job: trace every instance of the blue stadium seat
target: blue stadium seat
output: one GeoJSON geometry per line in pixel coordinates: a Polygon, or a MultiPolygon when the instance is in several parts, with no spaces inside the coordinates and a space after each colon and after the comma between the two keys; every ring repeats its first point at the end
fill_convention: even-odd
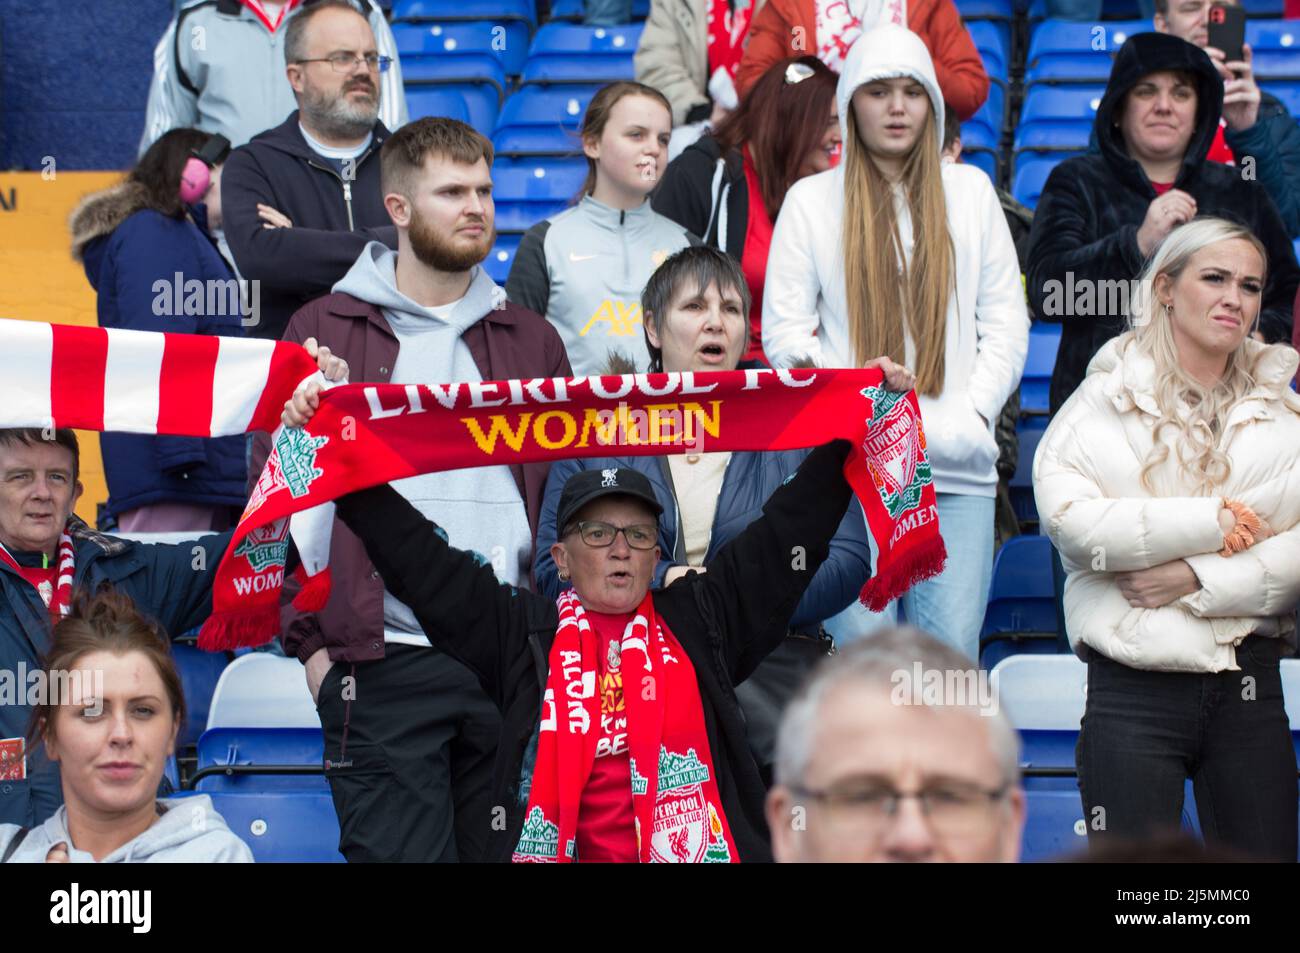
{"type": "Polygon", "coordinates": [[[1033,457],[1040,439],[1047,426],[1047,418],[1042,416],[1029,416],[1017,424],[1017,433],[1019,441],[1019,451],[1016,471],[1009,482],[1011,501],[1018,519],[1023,523],[1037,523],[1038,517],[1033,491],[1032,474],[1033,457]]]}
{"type": "Polygon", "coordinates": [[[1050,384],[1062,331],[1060,324],[1035,322],[1030,328],[1028,354],[1020,386],[1020,410],[1023,415],[1048,414],[1050,384]]]}
{"type": "Polygon", "coordinates": [[[345,862],[338,850],[339,826],[332,798],[328,792],[273,792],[218,792],[210,794],[214,808],[225,820],[231,831],[248,845],[258,863],[289,862],[304,863],[345,862]]]}
{"type": "Polygon", "coordinates": [[[1076,776],[1054,777],[1036,777],[1030,774],[1024,777],[1027,813],[1022,838],[1021,862],[1028,863],[1045,861],[1084,851],[1087,846],[1087,832],[1083,806],[1076,776]]]}
{"type": "Polygon", "coordinates": [[[509,21],[498,23],[488,20],[463,21],[447,21],[432,23],[394,23],[392,29],[398,53],[404,60],[410,55],[429,55],[447,53],[479,53],[498,59],[506,75],[518,75],[522,70],[528,52],[530,25],[523,21],[509,21]]]}
{"type": "Polygon", "coordinates": [[[984,171],[994,183],[998,183],[1000,177],[999,166],[999,154],[992,148],[967,148],[963,139],[962,161],[972,165],[984,171]]]}
{"type": "Polygon", "coordinates": [[[401,21],[444,20],[482,20],[503,21],[513,19],[522,20],[535,24],[537,20],[535,0],[395,0],[390,19],[394,23],[401,21]]]}
{"type": "MultiPolygon", "coordinates": [[[[1142,16],[1138,4],[1138,0],[1104,0],[1101,19],[1105,21],[1115,21],[1134,20],[1142,16]]],[[[1044,20],[1047,15],[1046,0],[1033,0],[1028,5],[1028,18],[1031,24],[1044,20]]],[[[1152,28],[1149,20],[1144,20],[1148,29],[1152,28]]]]}
{"type": "Polygon", "coordinates": [[[425,115],[438,115],[432,109],[433,101],[421,98],[426,89],[436,86],[443,94],[461,97],[469,117],[467,121],[485,136],[491,136],[504,98],[507,80],[499,59],[485,54],[444,54],[428,56],[408,56],[402,60],[403,78],[412,119],[425,115]]]}
{"type": "Polygon", "coordinates": [[[1048,153],[1027,152],[1016,155],[1014,172],[1011,191],[1015,199],[1031,209],[1035,208],[1050,173],[1056,165],[1070,157],[1071,153],[1052,152],[1048,153]]]}
{"type": "Polygon", "coordinates": [[[1246,41],[1252,49],[1252,67],[1254,75],[1261,80],[1277,77],[1300,78],[1300,25],[1294,21],[1280,20],[1249,20],[1246,25],[1246,41]]]}
{"type": "Polygon", "coordinates": [[[329,788],[323,773],[324,743],[322,729],[314,728],[213,728],[205,732],[198,742],[195,789],[201,792],[267,790],[321,791],[329,788]],[[266,769],[287,769],[272,774],[266,769]]]}
{"type": "Polygon", "coordinates": [[[495,207],[495,227],[500,234],[521,234],[539,222],[558,214],[570,206],[568,202],[513,202],[497,201],[495,207]]]}
{"type": "Polygon", "coordinates": [[[551,22],[541,27],[533,38],[529,52],[530,57],[548,55],[623,56],[635,53],[643,28],[643,24],[632,24],[616,26],[590,26],[551,22]]]}
{"type": "Polygon", "coordinates": [[[1293,118],[1300,119],[1300,81],[1282,82],[1274,80],[1260,83],[1262,91],[1270,93],[1280,100],[1291,114],[1293,118]]]}
{"type": "Polygon", "coordinates": [[[1087,147],[1096,111],[1104,91],[1104,86],[1035,84],[1027,92],[1014,141],[1014,151],[1032,150],[1039,151],[1079,151],[1087,147]]]}
{"type": "Polygon", "coordinates": [[[961,124],[963,148],[988,149],[996,152],[1000,150],[1005,116],[1006,89],[999,81],[993,81],[990,85],[989,97],[972,118],[961,124]]]}
{"type": "Polygon", "coordinates": [[[526,61],[521,78],[521,83],[568,83],[605,84],[622,80],[631,80],[635,78],[634,55],[629,53],[625,55],[599,55],[577,54],[533,55],[526,61]]]}
{"type": "Polygon", "coordinates": [[[587,165],[584,159],[538,157],[534,158],[519,158],[501,157],[494,163],[492,172],[496,210],[496,227],[498,231],[508,233],[525,231],[534,224],[563,210],[578,196],[586,176],[587,165]]]}
{"type": "Polygon", "coordinates": [[[990,77],[1005,80],[1009,78],[1008,65],[1010,61],[1010,50],[1003,33],[994,23],[984,20],[974,20],[965,24],[970,35],[984,62],[986,70],[990,77]]]}
{"type": "Polygon", "coordinates": [[[587,161],[581,158],[553,158],[539,157],[530,159],[520,158],[503,158],[496,161],[492,169],[494,197],[499,201],[571,202],[580,192],[587,173],[587,161]]]}
{"type": "Polygon", "coordinates": [[[999,19],[1013,20],[1015,13],[1015,4],[1010,0],[956,0],[956,5],[962,20],[999,19]]]}
{"type": "MultiPolygon", "coordinates": [[[[584,10],[583,0],[557,0],[551,5],[550,21],[582,21],[584,10]]],[[[633,0],[632,9],[632,21],[643,21],[649,16],[651,0],[633,0]]]]}
{"type": "Polygon", "coordinates": [[[489,276],[498,284],[504,286],[507,280],[521,237],[517,234],[499,234],[492,250],[482,264],[489,276]]]}
{"type": "MultiPolygon", "coordinates": [[[[981,635],[981,643],[987,647],[997,640],[1010,638],[1025,643],[1032,641],[1040,643],[1032,651],[1055,651],[1057,622],[1051,565],[1051,544],[1047,537],[1028,535],[1009,539],[999,550],[994,562],[992,583],[981,635]]],[[[1017,651],[1026,651],[1023,645],[1017,651]]]]}
{"type": "Polygon", "coordinates": [[[465,99],[456,89],[439,85],[407,84],[405,90],[410,120],[428,117],[440,117],[454,119],[479,127],[473,121],[465,99]]]}
{"type": "Polygon", "coordinates": [[[187,711],[187,720],[177,741],[182,746],[195,744],[206,727],[211,699],[223,671],[230,661],[224,652],[208,652],[186,644],[172,643],[172,652],[181,680],[187,711]]]}
{"type": "Polygon", "coordinates": [[[581,148],[578,132],[587,106],[599,87],[578,85],[557,87],[526,85],[506,99],[493,138],[497,152],[504,155],[521,154],[571,155],[580,152],[581,148]]]}

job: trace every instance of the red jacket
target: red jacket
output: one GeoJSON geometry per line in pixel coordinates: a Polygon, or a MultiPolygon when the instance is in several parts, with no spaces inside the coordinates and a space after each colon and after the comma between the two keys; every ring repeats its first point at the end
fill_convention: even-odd
{"type": "MultiPolygon", "coordinates": [[[[933,59],[937,77],[944,98],[963,122],[974,115],[987,99],[990,82],[977,49],[952,0],[909,0],[907,9],[908,27],[923,39],[933,59]]],[[[816,0],[768,0],[751,23],[746,49],[735,80],[738,93],[743,96],[763,73],[777,61],[790,57],[816,53],[816,0]]]]}
{"type": "MultiPolygon", "coordinates": [[[[384,658],[383,617],[383,584],[358,537],[336,518],[329,554],[333,585],[329,601],[321,612],[305,614],[294,610],[288,601],[296,587],[288,584],[281,613],[283,649],[304,662],[321,647],[327,647],[332,661],[360,662],[384,658]]],[[[313,300],[293,315],[283,339],[300,343],[312,336],[348,362],[351,382],[389,383],[400,345],[379,308],[338,292],[313,300]]],[[[489,311],[462,335],[484,380],[498,380],[573,376],[561,336],[543,317],[507,301],[503,309],[489,311]]],[[[549,463],[510,465],[526,509],[530,527],[535,540],[549,463]]],[[[256,479],[269,452],[270,436],[259,434],[254,445],[252,479],[256,479]]]]}

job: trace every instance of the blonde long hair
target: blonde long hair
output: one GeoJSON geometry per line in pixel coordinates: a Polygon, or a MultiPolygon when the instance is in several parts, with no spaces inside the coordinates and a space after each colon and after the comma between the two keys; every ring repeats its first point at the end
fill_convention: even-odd
{"type": "Polygon", "coordinates": [[[915,345],[916,390],[931,397],[941,393],[944,385],[947,308],[955,286],[955,255],[947,220],[933,105],[928,110],[924,126],[905,162],[901,179],[912,221],[913,251],[909,268],[904,257],[890,184],[860,141],[851,96],[848,100],[844,166],[845,198],[842,239],[849,337],[857,366],[883,354],[900,363],[905,360],[904,321],[915,345]]]}
{"type": "Polygon", "coordinates": [[[1199,382],[1181,366],[1175,342],[1171,317],[1154,292],[1156,279],[1163,275],[1173,282],[1182,274],[1195,254],[1210,245],[1232,240],[1245,240],[1255,248],[1267,269],[1268,255],[1262,243],[1248,228],[1220,218],[1200,217],[1172,231],[1160,246],[1139,279],[1143,291],[1129,317],[1131,340],[1155,363],[1154,396],[1160,414],[1152,430],[1153,447],[1142,464],[1141,482],[1149,492],[1156,493],[1151,474],[1170,457],[1170,445],[1161,436],[1170,431],[1178,447],[1179,471],[1195,480],[1198,494],[1207,495],[1227,480],[1231,472],[1231,458],[1218,448],[1229,412],[1255,387],[1254,367],[1247,353],[1248,334],[1229,356],[1224,376],[1211,388],[1199,382]]]}

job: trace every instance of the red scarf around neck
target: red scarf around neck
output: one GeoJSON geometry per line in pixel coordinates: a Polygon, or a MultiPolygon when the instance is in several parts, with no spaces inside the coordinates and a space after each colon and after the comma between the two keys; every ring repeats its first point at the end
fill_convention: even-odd
{"type": "MultiPolygon", "coordinates": [[[[627,715],[633,809],[640,862],[739,862],[739,858],[723,809],[705,726],[698,682],[689,658],[654,609],[652,594],[646,593],[619,642],[627,715]]],[[[581,793],[593,768],[600,731],[600,697],[596,689],[599,640],[576,593],[569,589],[557,601],[560,619],[551,651],[536,756],[524,826],[512,858],[516,862],[575,862],[581,793]]]]}
{"type": "MultiPolygon", "coordinates": [[[[72,586],[75,569],[75,552],[71,538],[66,527],[60,536],[56,560],[56,572],[54,584],[47,589],[45,585],[32,583],[49,611],[52,624],[57,622],[69,613],[71,606],[72,586]]],[[[21,576],[30,582],[29,570],[21,566],[8,550],[0,543],[0,561],[11,567],[21,576]]]]}

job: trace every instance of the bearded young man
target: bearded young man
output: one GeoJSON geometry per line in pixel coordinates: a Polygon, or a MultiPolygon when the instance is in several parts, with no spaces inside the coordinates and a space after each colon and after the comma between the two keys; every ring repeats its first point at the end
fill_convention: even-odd
{"type": "Polygon", "coordinates": [[[232,152],[222,171],[222,195],[225,235],[241,277],[257,283],[257,318],[249,333],[258,338],[279,339],[293,313],[312,299],[326,293],[346,273],[366,245],[376,238],[391,246],[395,243],[380,187],[379,151],[391,132],[379,119],[381,102],[380,85],[392,65],[392,59],[379,53],[370,24],[347,0],[319,0],[291,17],[284,38],[285,72],[299,107],[280,125],[266,131],[232,152]]]}
{"type": "MultiPolygon", "coordinates": [[[[410,608],[387,592],[358,537],[336,520],[331,550],[333,594],[322,612],[302,615],[286,605],[282,615],[285,651],[303,661],[325,734],[325,764],[342,830],[340,849],[350,861],[463,861],[480,859],[494,820],[488,790],[501,717],[468,668],[432,647],[410,608]]],[[[571,376],[571,368],[558,332],[542,317],[507,301],[504,292],[479,265],[493,245],[492,145],[472,128],[453,119],[425,118],[404,127],[386,141],[381,156],[383,201],[399,236],[397,252],[371,242],[330,294],[306,306],[292,318],[285,339],[316,338],[350,363],[352,382],[421,384],[571,376]]],[[[537,521],[548,468],[544,463],[431,473],[392,484],[398,492],[445,531],[452,545],[478,554],[503,583],[528,588],[537,521]]],[[[264,461],[269,443],[263,439],[255,459],[264,461]]]]}

